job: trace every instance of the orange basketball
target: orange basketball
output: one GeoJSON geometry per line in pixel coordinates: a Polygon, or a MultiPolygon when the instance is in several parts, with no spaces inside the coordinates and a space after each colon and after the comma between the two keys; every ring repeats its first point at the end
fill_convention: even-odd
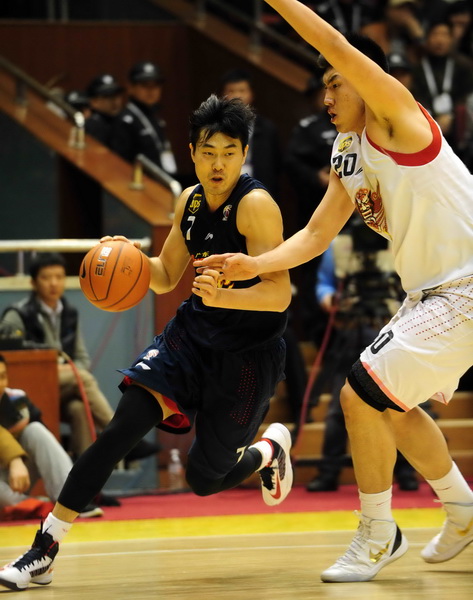
{"type": "Polygon", "coordinates": [[[117,312],[126,310],[138,304],[144,297],[148,291],[150,282],[150,271],[149,260],[140,250],[130,243],[119,241],[109,241],[111,242],[100,243],[89,251],[85,256],[81,264],[79,278],[82,291],[88,300],[97,307],[103,310],[117,312]]]}

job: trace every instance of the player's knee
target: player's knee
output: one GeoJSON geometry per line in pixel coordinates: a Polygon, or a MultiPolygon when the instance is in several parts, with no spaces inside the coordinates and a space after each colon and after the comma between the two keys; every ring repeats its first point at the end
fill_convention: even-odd
{"type": "Polygon", "coordinates": [[[220,491],[220,483],[217,481],[204,478],[198,470],[193,465],[188,463],[186,473],[186,480],[189,486],[194,493],[199,496],[207,496],[215,494],[220,491]]]}

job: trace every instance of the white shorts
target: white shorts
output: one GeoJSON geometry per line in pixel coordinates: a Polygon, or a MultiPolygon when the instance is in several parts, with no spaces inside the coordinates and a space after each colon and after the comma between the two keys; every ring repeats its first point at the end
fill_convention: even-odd
{"type": "Polygon", "coordinates": [[[433,289],[408,295],[401,307],[388,324],[382,329],[374,342],[361,353],[360,361],[366,371],[377,386],[399,409],[406,411],[431,398],[447,404],[458,386],[459,378],[473,365],[473,275],[447,283],[433,289]]]}

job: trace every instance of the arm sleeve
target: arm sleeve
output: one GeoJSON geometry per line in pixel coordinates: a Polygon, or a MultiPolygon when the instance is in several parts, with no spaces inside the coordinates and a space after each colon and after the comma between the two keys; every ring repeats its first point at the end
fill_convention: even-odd
{"type": "Polygon", "coordinates": [[[1,321],[11,326],[14,331],[18,330],[20,335],[25,336],[25,326],[23,321],[20,315],[17,310],[11,309],[7,309],[2,318],[1,321]]]}
{"type": "Polygon", "coordinates": [[[3,468],[7,468],[12,460],[18,457],[27,456],[27,454],[19,443],[8,430],[1,426],[0,427],[0,464],[3,468]]]}

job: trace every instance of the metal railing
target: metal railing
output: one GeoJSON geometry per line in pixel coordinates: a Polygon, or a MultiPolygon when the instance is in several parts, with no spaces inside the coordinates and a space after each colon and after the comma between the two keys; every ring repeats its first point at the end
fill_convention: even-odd
{"type": "Polygon", "coordinates": [[[177,200],[182,192],[182,185],[159,166],[153,162],[143,154],[138,154],[135,159],[134,166],[130,188],[134,190],[142,190],[145,186],[143,180],[143,170],[144,170],[171,191],[173,198],[173,203],[169,215],[171,219],[174,216],[175,204],[177,200]]]}
{"type": "MultiPolygon", "coordinates": [[[[78,253],[84,252],[85,253],[98,244],[98,239],[30,239],[28,240],[12,240],[0,241],[0,253],[17,253],[17,270],[16,275],[21,276],[25,274],[24,270],[25,262],[25,252],[31,252],[33,256],[38,253],[43,252],[78,253]]],[[[139,239],[133,239],[130,241],[141,243],[141,250],[149,250],[151,246],[151,239],[147,237],[139,239]]]]}
{"type": "Polygon", "coordinates": [[[15,102],[20,106],[27,106],[28,102],[27,95],[27,90],[30,89],[46,100],[52,103],[59,108],[66,117],[72,121],[73,127],[69,140],[69,145],[77,149],[83,149],[85,146],[85,121],[84,116],[81,112],[76,110],[61,98],[57,96],[3,56],[0,55],[0,68],[2,68],[15,78],[16,83],[15,98],[15,102]]]}
{"type": "Polygon", "coordinates": [[[248,29],[250,38],[250,49],[256,53],[260,52],[264,41],[268,41],[275,44],[292,58],[302,62],[309,68],[316,66],[317,54],[302,42],[296,42],[279,33],[272,28],[266,25],[263,21],[263,0],[254,0],[253,7],[253,14],[250,16],[220,0],[187,0],[194,4],[196,17],[200,22],[204,22],[207,15],[207,7],[215,7],[223,14],[228,16],[232,21],[236,21],[243,25],[248,29]]]}
{"type": "Polygon", "coordinates": [[[49,21],[59,20],[66,23],[69,19],[69,0],[46,0],[47,17],[49,21]]]}

